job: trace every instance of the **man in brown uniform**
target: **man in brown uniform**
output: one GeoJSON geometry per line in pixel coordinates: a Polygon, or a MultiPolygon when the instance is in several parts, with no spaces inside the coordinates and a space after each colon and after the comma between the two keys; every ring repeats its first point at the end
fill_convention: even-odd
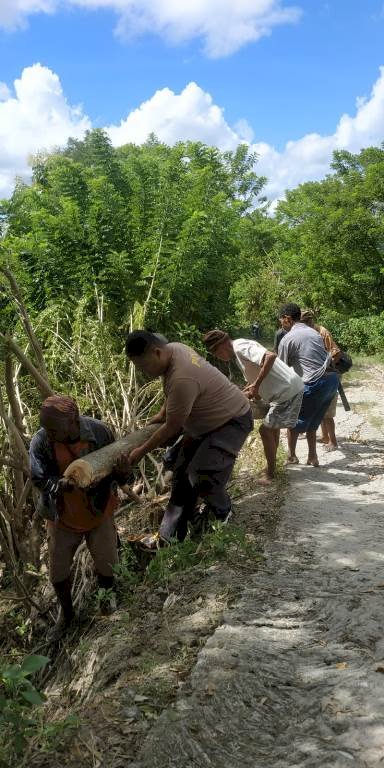
{"type": "MultiPolygon", "coordinates": [[[[70,397],[54,395],[46,399],[41,406],[40,417],[41,427],[32,439],[30,447],[30,462],[32,483],[40,490],[40,512],[47,520],[47,529],[49,560],[49,574],[62,610],[58,628],[63,629],[70,624],[74,614],[71,595],[70,570],[76,550],[84,538],[94,561],[99,587],[110,590],[114,587],[113,568],[118,560],[114,511],[118,505],[117,487],[110,477],[103,480],[94,488],[85,490],[79,489],[63,477],[65,470],[73,460],[111,443],[115,440],[108,427],[99,421],[88,417],[80,416],[77,405],[70,397]]],[[[112,597],[106,604],[105,609],[110,611],[115,601],[112,597]]]]}
{"type": "Polygon", "coordinates": [[[171,497],[160,528],[160,535],[167,540],[175,536],[181,541],[186,537],[188,522],[195,510],[198,498],[202,498],[217,520],[225,522],[231,514],[231,501],[226,489],[237,456],[247,436],[253,428],[253,420],[249,402],[245,395],[218,370],[192,349],[182,343],[166,343],[151,333],[144,331],[135,331],[127,336],[126,353],[138,368],[151,377],[162,376],[166,401],[159,413],[152,419],[152,423],[159,423],[159,428],[144,445],[131,452],[129,459],[131,464],[136,463],[148,452],[166,444],[182,431],[183,435],[175,462],[171,497]]]}

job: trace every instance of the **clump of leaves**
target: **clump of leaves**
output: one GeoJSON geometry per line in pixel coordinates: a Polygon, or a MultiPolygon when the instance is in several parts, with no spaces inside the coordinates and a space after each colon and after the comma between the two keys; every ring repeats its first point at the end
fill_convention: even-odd
{"type": "Polygon", "coordinates": [[[179,573],[196,566],[207,567],[220,560],[224,559],[230,561],[236,559],[237,563],[240,556],[250,559],[261,559],[261,554],[254,539],[244,532],[241,528],[216,522],[210,526],[209,531],[204,534],[199,542],[189,537],[183,542],[172,542],[171,546],[159,550],[147,568],[147,577],[150,581],[154,581],[166,583],[179,573]]]}
{"type": "Polygon", "coordinates": [[[13,765],[16,758],[22,754],[29,736],[32,735],[37,722],[34,716],[34,710],[43,704],[44,699],[31,682],[30,677],[45,667],[49,661],[48,657],[36,655],[28,655],[21,664],[14,664],[0,668],[0,765],[13,765]]]}
{"type": "Polygon", "coordinates": [[[115,579],[119,593],[125,595],[131,592],[140,580],[138,572],[138,563],[137,558],[131,546],[123,544],[119,552],[119,561],[113,568],[115,579]]]}

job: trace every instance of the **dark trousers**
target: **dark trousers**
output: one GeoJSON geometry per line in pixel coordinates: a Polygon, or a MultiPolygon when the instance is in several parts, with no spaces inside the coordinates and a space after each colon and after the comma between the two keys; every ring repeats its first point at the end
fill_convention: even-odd
{"type": "Polygon", "coordinates": [[[198,498],[203,499],[218,519],[224,518],[231,508],[231,501],[226,489],[229,480],[238,454],[246,439],[253,428],[253,417],[250,409],[245,415],[232,419],[214,431],[196,439],[186,436],[180,442],[174,463],[172,489],[169,506],[183,508],[175,532],[179,539],[183,539],[187,531],[188,521],[192,516],[195,510],[198,498]]]}

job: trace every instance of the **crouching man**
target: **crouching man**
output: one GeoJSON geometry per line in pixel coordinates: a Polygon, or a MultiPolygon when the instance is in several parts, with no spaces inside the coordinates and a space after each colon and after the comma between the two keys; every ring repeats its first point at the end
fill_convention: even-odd
{"type": "Polygon", "coordinates": [[[257,341],[239,338],[233,341],[227,333],[217,328],[207,333],[204,337],[205,346],[210,353],[219,359],[225,361],[235,360],[247,382],[244,392],[249,399],[262,399],[271,405],[259,429],[267,464],[266,468],[259,478],[258,483],[262,485],[269,485],[274,478],[276,467],[276,458],[281,428],[291,428],[296,425],[302,402],[304,387],[302,379],[290,368],[278,358],[276,352],[270,352],[257,341]]]}
{"type": "MultiPolygon", "coordinates": [[[[99,588],[110,589],[114,588],[113,567],[118,561],[116,530],[114,520],[114,511],[118,505],[117,487],[110,477],[103,480],[96,486],[85,490],[80,489],[62,476],[71,462],[78,458],[113,442],[114,438],[108,427],[98,420],[80,415],[76,402],[68,396],[55,395],[47,398],[41,406],[40,417],[41,427],[32,439],[30,447],[30,465],[32,482],[40,491],[41,513],[47,520],[47,529],[49,560],[49,575],[61,607],[61,614],[55,630],[55,637],[60,635],[71,622],[74,616],[71,593],[70,570],[75,553],[84,537],[94,562],[99,588]]],[[[102,607],[107,614],[115,608],[115,599],[113,594],[102,607]]]]}
{"type": "Polygon", "coordinates": [[[162,377],[166,401],[160,412],[151,422],[159,423],[159,428],[143,446],[132,451],[129,456],[130,463],[135,464],[150,451],[167,443],[182,430],[183,434],[173,469],[172,492],[160,528],[160,536],[167,541],[176,536],[181,541],[187,534],[188,522],[193,515],[200,497],[218,521],[226,522],[231,514],[231,501],[226,489],[237,456],[247,436],[253,428],[253,419],[249,402],[245,395],[220,372],[192,349],[181,343],[166,343],[151,333],[139,330],[129,334],[126,341],[126,353],[136,366],[151,378],[162,377]]]}

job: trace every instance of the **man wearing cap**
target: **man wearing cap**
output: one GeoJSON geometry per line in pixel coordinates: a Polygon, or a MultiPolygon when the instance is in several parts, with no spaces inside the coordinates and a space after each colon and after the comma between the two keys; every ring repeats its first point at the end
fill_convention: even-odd
{"type": "Polygon", "coordinates": [[[276,352],[270,352],[256,341],[241,338],[232,340],[227,333],[218,328],[207,333],[204,337],[204,342],[208,351],[220,360],[226,361],[235,360],[247,382],[244,392],[249,399],[262,399],[271,405],[259,430],[262,440],[267,463],[266,469],[259,479],[259,484],[266,485],[271,483],[275,475],[277,450],[279,442],[280,429],[292,427],[296,424],[302,401],[304,385],[301,378],[290,368],[278,358],[276,352]]]}
{"type": "Polygon", "coordinates": [[[130,464],[135,464],[149,452],[168,443],[182,431],[183,435],[179,445],[173,471],[171,496],[160,527],[160,536],[167,541],[174,537],[183,540],[187,534],[188,522],[193,516],[199,497],[203,500],[208,510],[217,521],[226,522],[231,514],[231,501],[226,489],[237,456],[247,436],[252,430],[253,420],[249,402],[245,395],[216,368],[210,364],[195,351],[182,343],[166,343],[155,334],[139,329],[129,334],[126,340],[126,352],[129,359],[145,374],[151,378],[162,377],[166,400],[159,414],[152,419],[152,423],[158,423],[159,427],[143,446],[132,451],[129,455],[130,464]]]}
{"type": "MultiPolygon", "coordinates": [[[[338,446],[335,430],[335,421],[338,392],[336,392],[325,414],[321,423],[322,441],[327,451],[332,451],[337,450],[338,446]]],[[[318,332],[322,338],[326,350],[330,353],[333,363],[337,363],[340,357],[341,351],[335,342],[329,330],[321,325],[315,324],[315,313],[310,308],[302,311],[300,320],[318,332]]]]}
{"type": "MultiPolygon", "coordinates": [[[[113,442],[114,438],[109,428],[98,420],[80,415],[77,404],[71,397],[55,395],[44,400],[40,412],[40,428],[32,439],[30,447],[30,465],[32,482],[40,491],[40,512],[47,520],[47,530],[49,561],[49,575],[62,610],[56,630],[57,635],[70,624],[74,616],[71,594],[70,571],[75,552],[84,538],[94,562],[99,587],[107,590],[114,588],[113,567],[118,562],[116,530],[114,520],[114,511],[118,505],[117,484],[108,477],[91,489],[82,491],[62,476],[71,462],[78,458],[113,442]]],[[[115,601],[113,596],[104,602],[106,612],[113,610],[115,601]]]]}
{"type": "Polygon", "coordinates": [[[330,369],[331,355],[326,350],[322,339],[319,333],[301,321],[301,308],[296,303],[288,303],[281,308],[279,316],[283,327],[287,332],[279,344],[279,358],[294,369],[298,375],[302,377],[304,384],[304,389],[302,405],[296,426],[288,430],[289,463],[297,464],[296,447],[299,433],[306,432],[308,447],[307,465],[319,466],[316,445],[316,432],[338,388],[338,378],[336,373],[330,369]]]}

